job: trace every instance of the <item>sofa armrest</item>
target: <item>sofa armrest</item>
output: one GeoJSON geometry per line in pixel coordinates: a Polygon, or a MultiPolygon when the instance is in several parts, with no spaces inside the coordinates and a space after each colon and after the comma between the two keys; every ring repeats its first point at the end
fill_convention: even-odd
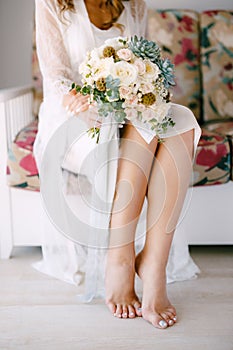
{"type": "Polygon", "coordinates": [[[22,96],[29,93],[33,91],[33,87],[29,85],[27,86],[22,86],[11,88],[4,89],[0,89],[0,103],[5,103],[8,101],[20,96],[22,96]]]}
{"type": "Polygon", "coordinates": [[[4,137],[1,137],[1,145],[3,141],[8,150],[9,146],[14,139],[18,132],[35,118],[32,111],[33,97],[33,88],[30,86],[25,86],[23,87],[13,88],[0,90],[0,129],[2,134],[4,134],[4,137]]]}

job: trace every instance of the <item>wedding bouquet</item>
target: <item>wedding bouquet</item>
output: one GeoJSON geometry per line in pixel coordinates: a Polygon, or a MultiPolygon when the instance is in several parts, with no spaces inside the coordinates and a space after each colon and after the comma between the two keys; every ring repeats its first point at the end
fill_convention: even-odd
{"type": "MultiPolygon", "coordinates": [[[[168,59],[162,59],[160,47],[154,42],[135,36],[129,39],[121,37],[110,39],[105,41],[104,45],[87,53],[86,60],[79,66],[79,71],[82,76],[82,86],[73,83],[71,88],[84,95],[89,95],[89,100],[91,104],[96,100],[99,117],[105,117],[112,115],[114,119],[120,126],[124,123],[126,119],[132,122],[137,119],[148,125],[158,137],[161,132],[165,132],[168,126],[174,126],[175,123],[169,115],[170,103],[170,98],[169,87],[175,85],[174,80],[174,67],[168,59]]],[[[89,132],[94,138],[99,132],[99,128],[91,128],[89,132]]]]}

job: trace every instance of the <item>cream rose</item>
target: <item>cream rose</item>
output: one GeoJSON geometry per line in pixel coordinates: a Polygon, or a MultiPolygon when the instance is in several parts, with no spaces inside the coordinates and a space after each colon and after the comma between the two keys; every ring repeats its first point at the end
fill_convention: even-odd
{"type": "Polygon", "coordinates": [[[125,99],[129,98],[132,93],[132,88],[127,86],[124,86],[124,85],[119,88],[120,97],[124,99],[125,99]]]}
{"type": "Polygon", "coordinates": [[[128,49],[119,49],[121,50],[117,51],[117,56],[122,60],[126,61],[130,61],[132,58],[132,52],[128,49]]]}
{"type": "Polygon", "coordinates": [[[144,79],[148,79],[151,80],[151,79],[155,80],[157,79],[160,72],[160,71],[159,67],[155,64],[151,62],[152,61],[146,59],[145,61],[144,59],[145,67],[145,74],[143,76],[144,79]]]}
{"type": "Polygon", "coordinates": [[[146,70],[146,67],[142,59],[137,59],[134,61],[134,65],[137,67],[139,75],[141,75],[145,74],[146,70]]]}
{"type": "Polygon", "coordinates": [[[133,65],[132,65],[125,61],[121,61],[116,63],[111,67],[110,73],[113,77],[114,78],[119,78],[122,85],[128,85],[128,86],[137,80],[138,71],[136,67],[133,65]]]}

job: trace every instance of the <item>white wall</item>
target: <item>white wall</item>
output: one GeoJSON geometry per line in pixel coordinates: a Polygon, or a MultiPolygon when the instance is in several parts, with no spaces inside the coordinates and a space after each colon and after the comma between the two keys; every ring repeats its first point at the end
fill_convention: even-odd
{"type": "MultiPolygon", "coordinates": [[[[15,86],[26,85],[31,83],[31,43],[33,22],[34,0],[0,0],[0,88],[5,88],[15,86]]],[[[185,8],[194,9],[198,11],[209,9],[233,9],[233,1],[231,0],[177,0],[146,0],[149,7],[156,8],[185,8]]]]}
{"type": "Polygon", "coordinates": [[[34,0],[0,0],[0,88],[3,88],[15,86],[26,85],[31,83],[31,56],[33,19],[34,5],[34,0]]]}

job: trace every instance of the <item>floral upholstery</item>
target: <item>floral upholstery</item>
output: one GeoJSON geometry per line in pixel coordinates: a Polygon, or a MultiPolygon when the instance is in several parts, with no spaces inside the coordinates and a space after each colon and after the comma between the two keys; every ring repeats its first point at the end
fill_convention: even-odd
{"type": "Polygon", "coordinates": [[[37,132],[37,127],[38,123],[36,121],[29,124],[26,128],[22,129],[16,137],[15,141],[13,142],[9,151],[8,161],[7,166],[7,179],[8,185],[29,190],[39,191],[39,180],[38,171],[36,165],[35,159],[33,155],[33,146],[37,132]]]}
{"type": "Polygon", "coordinates": [[[200,63],[199,46],[199,36],[198,32],[199,20],[199,16],[197,12],[185,10],[150,10],[148,18],[148,37],[152,40],[158,42],[163,51],[163,55],[170,58],[175,65],[176,85],[172,92],[173,96],[172,100],[177,103],[187,106],[191,109],[198,120],[200,120],[201,114],[201,105],[200,72],[199,67],[200,63]]]}
{"type": "Polygon", "coordinates": [[[203,104],[204,120],[206,121],[215,119],[233,117],[233,45],[233,12],[227,11],[208,11],[200,14],[201,38],[201,47],[203,87],[204,92],[203,97],[203,104]]]}
{"type": "Polygon", "coordinates": [[[233,180],[233,118],[232,120],[216,121],[205,125],[205,128],[211,131],[217,132],[218,133],[227,137],[230,145],[231,151],[231,180],[233,180]]]}
{"type": "Polygon", "coordinates": [[[227,137],[203,128],[202,131],[202,135],[198,146],[194,165],[193,170],[193,179],[192,186],[209,185],[213,185],[225,183],[229,181],[231,173],[231,157],[230,146],[227,137]]]}

